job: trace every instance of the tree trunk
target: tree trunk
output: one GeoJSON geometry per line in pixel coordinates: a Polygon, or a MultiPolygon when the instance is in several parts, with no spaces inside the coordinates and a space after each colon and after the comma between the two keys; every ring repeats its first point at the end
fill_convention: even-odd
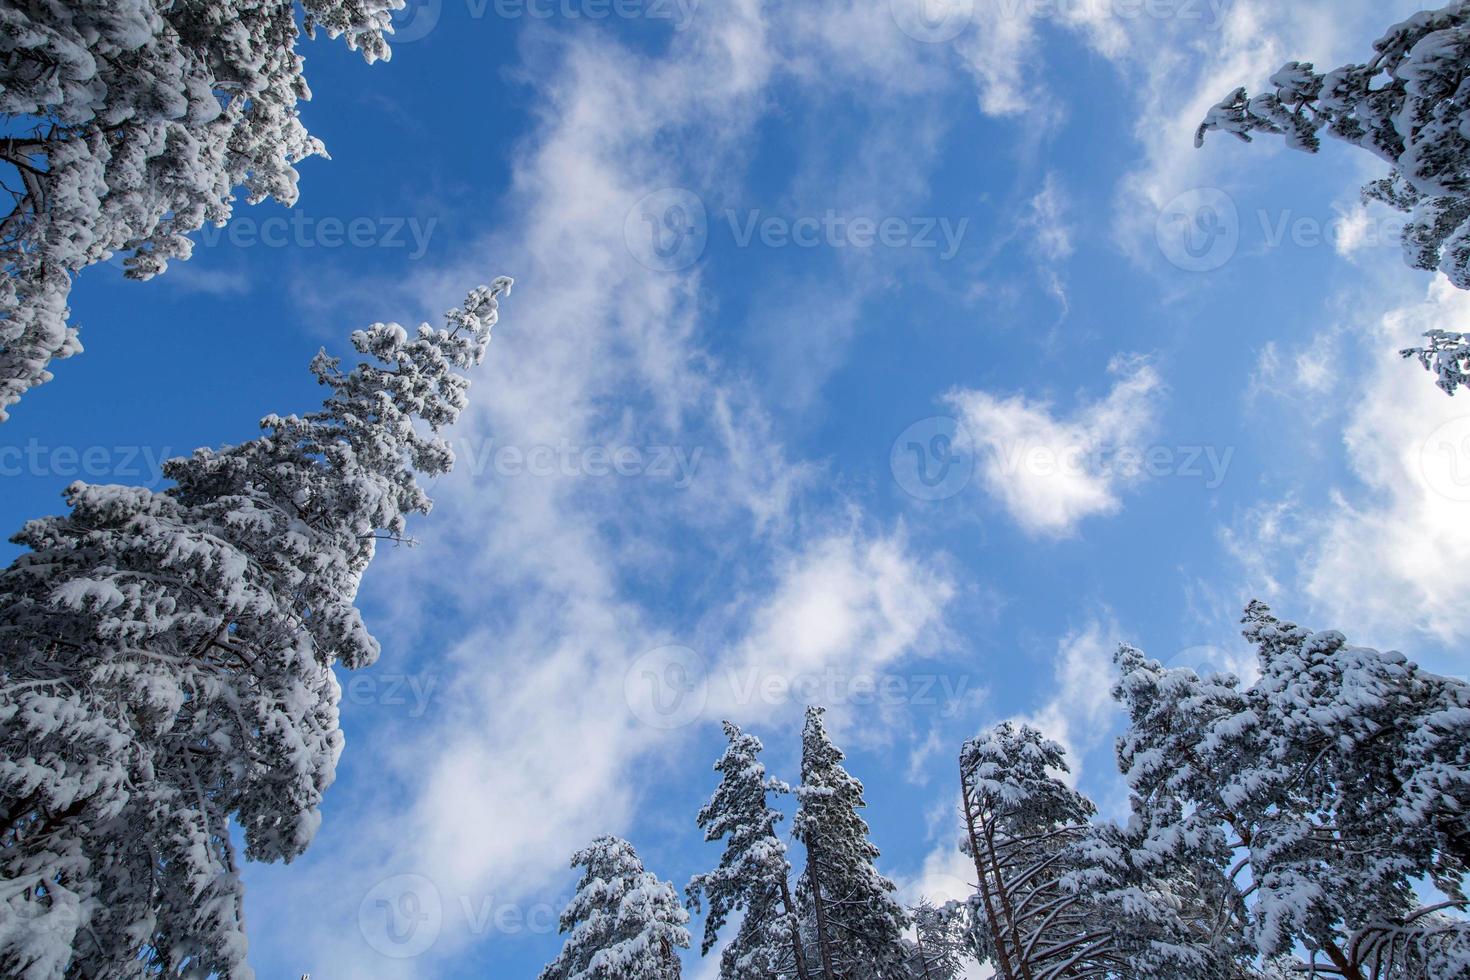
{"type": "Polygon", "coordinates": [[[800,923],[787,881],[783,878],[781,884],[782,900],[791,929],[791,935],[795,965],[799,980],[809,980],[802,939],[800,931],[800,923]]]}
{"type": "Polygon", "coordinates": [[[965,822],[982,898],[985,905],[987,924],[996,953],[1000,970],[1004,980],[1016,980],[1016,975],[1010,963],[1009,953],[1001,936],[996,920],[997,911],[990,894],[989,877],[982,865],[982,854],[975,825],[977,817],[972,806],[970,792],[962,770],[961,784],[965,822]]]}
{"type": "Polygon", "coordinates": [[[1009,890],[1003,881],[999,858],[994,849],[994,830],[987,826],[984,836],[990,865],[995,876],[997,892],[1004,912],[1016,955],[1017,965],[1022,980],[1032,980],[1030,965],[1019,934],[1015,911],[1010,899],[1009,890]]]}
{"type": "Polygon", "coordinates": [[[836,980],[833,968],[829,937],[827,933],[826,914],[822,894],[820,877],[818,873],[819,863],[818,852],[808,843],[808,866],[806,870],[809,879],[813,900],[813,907],[818,945],[824,980],[836,980]]]}

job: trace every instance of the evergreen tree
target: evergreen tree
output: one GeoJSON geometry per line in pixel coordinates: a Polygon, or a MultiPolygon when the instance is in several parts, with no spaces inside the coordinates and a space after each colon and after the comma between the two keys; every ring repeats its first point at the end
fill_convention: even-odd
{"type": "Polygon", "coordinates": [[[865,806],[862,784],[842,767],[843,754],[829,739],[823,720],[824,709],[808,708],[803,733],[799,808],[792,835],[806,846],[807,864],[798,886],[798,900],[812,923],[817,956],[823,980],[847,980],[854,977],[903,977],[904,962],[903,933],[907,922],[902,908],[890,897],[896,885],[878,873],[873,863],[880,853],[868,838],[868,827],[857,812],[865,806]]]}
{"type": "Polygon", "coordinates": [[[678,980],[682,971],[676,950],[689,947],[691,939],[685,927],[689,917],[680,904],[674,887],[647,871],[630,843],[613,837],[601,837],[573,857],[571,865],[585,869],[576,894],[560,919],[561,932],[568,936],[562,953],[540,973],[540,980],[678,980]]]}
{"type": "MultiPolygon", "coordinates": [[[[1392,27],[1374,45],[1374,56],[1363,64],[1348,64],[1322,75],[1309,63],[1289,62],[1269,80],[1275,91],[1251,97],[1244,88],[1237,89],[1209,111],[1195,138],[1201,146],[1208,131],[1220,130],[1248,142],[1258,132],[1282,135],[1290,147],[1312,153],[1320,151],[1322,133],[1371,152],[1390,165],[1390,175],[1364,187],[1364,200],[1377,200],[1411,216],[1402,238],[1405,260],[1414,268],[1442,271],[1460,289],[1470,289],[1470,67],[1470,0],[1460,0],[1435,11],[1422,11],[1392,27]]],[[[1404,351],[1437,374],[1439,386],[1451,395],[1470,378],[1470,334],[1431,331],[1428,345],[1404,351]]]]}
{"type": "Polygon", "coordinates": [[[320,353],[311,370],[330,393],[317,413],[267,417],[256,440],[169,461],[166,473],[177,485],[165,491],[75,483],[65,492],[70,514],[31,521],[13,540],[29,549],[0,575],[0,974],[28,979],[151,975],[248,978],[238,853],[231,834],[237,831],[251,860],[290,860],[304,852],[320,822],[319,806],[343,746],[334,667],[357,669],[373,664],[380,650],[352,603],[379,538],[401,539],[407,514],[428,512],[430,501],[413,477],[446,473],[454,458],[440,434],[464,409],[468,382],[459,372],[481,362],[510,279],[473,292],[442,329],[379,324],[353,334],[352,345],[367,359],[345,374],[336,359],[320,353]]]}
{"type": "Polygon", "coordinates": [[[1269,959],[1308,950],[1305,968],[1361,980],[1418,976],[1409,966],[1417,960],[1470,968],[1470,935],[1465,922],[1444,912],[1463,903],[1465,813],[1453,793],[1464,773],[1456,774],[1464,723],[1464,683],[1425,674],[1398,654],[1348,646],[1340,632],[1315,633],[1278,620],[1259,602],[1246,609],[1246,635],[1258,648],[1262,678],[1248,689],[1228,674],[1199,679],[1191,670],[1167,670],[1126,646],[1118,655],[1122,677],[1117,693],[1129,711],[1131,725],[1119,745],[1119,762],[1132,788],[1141,862],[1184,867],[1198,883],[1229,882],[1229,899],[1261,957],[1269,959]],[[1420,907],[1413,886],[1430,880],[1450,904],[1420,907]]]}
{"type": "Polygon", "coordinates": [[[955,980],[963,975],[966,961],[973,959],[968,938],[969,932],[965,906],[953,902],[939,908],[927,900],[921,900],[919,904],[910,908],[909,913],[915,929],[915,939],[907,944],[907,975],[914,980],[955,980]]]}
{"type": "Polygon", "coordinates": [[[717,942],[719,932],[732,913],[744,913],[737,934],[722,952],[721,980],[765,980],[772,977],[793,977],[809,980],[798,915],[789,884],[791,869],[785,846],[775,832],[782,815],[767,805],[770,790],[785,791],[787,787],[768,779],[759,755],[763,748],[760,740],[726,721],[723,729],[730,743],[715,768],[723,777],[711,801],[699,812],[698,821],[707,841],[727,841],[718,870],[694,877],[687,889],[691,906],[697,913],[704,898],[710,906],[700,953],[706,956],[717,942]]]}
{"type": "Polygon", "coordinates": [[[967,741],[960,754],[964,838],[962,849],[973,859],[978,880],[977,906],[981,919],[974,931],[982,955],[1004,980],[1039,980],[1050,977],[1105,974],[1121,962],[1111,923],[1105,921],[1089,898],[1069,888],[1064,876],[1076,865],[1075,845],[1086,836],[1095,809],[1090,801],[1056,777],[1067,770],[1062,748],[1031,727],[1004,723],[967,741]]]}
{"type": "Polygon", "coordinates": [[[250,204],[272,199],[289,206],[297,200],[297,162],[325,151],[299,119],[298,102],[310,97],[297,47],[299,13],[309,35],[318,27],[363,53],[369,62],[389,56],[384,34],[391,33],[390,14],[403,0],[213,0],[187,3],[162,0],[71,0],[5,4],[0,13],[0,118],[6,125],[0,160],[13,206],[0,222],[0,420],[25,391],[50,379],[49,363],[81,350],[67,305],[73,275],[121,251],[129,278],[148,279],[193,250],[188,235],[208,223],[222,226],[232,214],[235,188],[243,187],[250,204]]]}

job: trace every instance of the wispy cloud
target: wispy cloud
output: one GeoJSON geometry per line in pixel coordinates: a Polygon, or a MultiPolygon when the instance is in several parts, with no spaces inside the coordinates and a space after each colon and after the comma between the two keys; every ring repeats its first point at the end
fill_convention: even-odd
{"type": "Polygon", "coordinates": [[[1070,414],[1059,414],[1050,402],[1033,401],[1022,395],[1000,396],[980,390],[956,390],[945,398],[961,423],[985,490],[1028,533],[1053,537],[1069,536],[1088,517],[1113,513],[1121,506],[1120,493],[1138,474],[1117,462],[1120,451],[1141,452],[1156,422],[1164,385],[1152,364],[1139,358],[1116,358],[1108,370],[1115,380],[1111,391],[1100,401],[1083,403],[1070,414]]]}
{"type": "Polygon", "coordinates": [[[723,679],[757,673],[785,678],[889,671],[936,648],[952,588],[941,561],[915,552],[901,529],[885,529],[840,503],[830,513],[806,501],[817,466],[788,456],[756,389],[702,346],[700,269],[651,269],[634,205],[662,188],[699,186],[730,194],[781,57],[763,6],[751,0],[706,7],[657,59],[591,33],[532,33],[526,48],[543,122],[515,158],[512,225],[478,244],[459,265],[422,272],[405,290],[417,305],[443,306],[466,284],[504,270],[516,274],[518,287],[455,439],[463,462],[485,446],[672,446],[700,454],[694,479],[680,488],[645,479],[591,478],[576,469],[494,480],[465,466],[436,486],[434,519],[415,529],[422,546],[382,555],[366,595],[392,648],[411,648],[433,635],[452,652],[420,651],[444,676],[435,710],[412,725],[374,730],[353,752],[375,756],[397,792],[375,801],[374,831],[318,842],[330,871],[336,891],[301,884],[315,914],[293,918],[285,905],[262,928],[331,930],[338,937],[302,936],[300,946],[329,951],[337,975],[414,976],[463,950],[477,932],[459,900],[489,895],[506,902],[543,894],[563,877],[566,855],[594,834],[627,831],[651,758],[665,758],[721,710],[745,720],[784,717],[785,701],[738,695],[723,679]],[[431,883],[443,909],[432,949],[400,962],[351,937],[360,904],[379,880],[407,872],[431,883]],[[682,697],[695,669],[704,702],[693,718],[649,717],[637,690],[640,663],[682,697]],[[684,547],[692,535],[710,544],[703,555],[684,547]]]}
{"type": "MultiPolygon", "coordinates": [[[[1364,325],[1359,322],[1333,332],[1344,348],[1356,334],[1371,353],[1370,367],[1359,380],[1333,383],[1332,392],[1353,386],[1341,436],[1352,481],[1330,482],[1326,501],[1303,499],[1307,493],[1321,493],[1320,479],[1309,479],[1288,498],[1258,504],[1224,532],[1226,545],[1236,554],[1252,588],[1271,594],[1306,594],[1322,626],[1351,630],[1369,644],[1402,645],[1422,633],[1449,645],[1470,629],[1470,614],[1458,600],[1470,587],[1470,428],[1460,399],[1447,398],[1417,366],[1401,361],[1394,352],[1421,339],[1422,332],[1470,320],[1470,297],[1439,278],[1423,301],[1409,302],[1364,325]]],[[[1282,396],[1310,404],[1322,394],[1306,383],[1282,396]]]]}

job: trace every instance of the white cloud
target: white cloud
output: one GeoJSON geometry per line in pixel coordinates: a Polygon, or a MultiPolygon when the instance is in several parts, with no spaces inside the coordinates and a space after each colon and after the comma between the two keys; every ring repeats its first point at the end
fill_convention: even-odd
{"type": "MultiPolygon", "coordinates": [[[[754,390],[701,347],[699,272],[649,270],[625,240],[625,218],[650,190],[686,185],[724,187],[737,170],[778,63],[765,10],[753,0],[739,0],[702,11],[662,58],[645,58],[593,32],[546,33],[528,47],[542,124],[515,155],[510,226],[468,251],[461,266],[424,273],[394,301],[419,309],[444,308],[468,285],[505,271],[518,277],[487,363],[476,378],[469,410],[453,434],[463,460],[488,446],[677,446],[701,452],[697,476],[684,491],[656,482],[561,473],[543,478],[501,478],[463,466],[433,487],[436,513],[413,529],[422,547],[383,553],[364,585],[391,663],[451,622],[460,630],[447,657],[421,650],[440,683],[433,711],[409,725],[387,725],[356,738],[349,755],[375,767],[352,827],[328,821],[310,857],[257,919],[282,945],[322,952],[314,976],[421,976],[480,937],[459,903],[544,897],[564,879],[567,855],[595,834],[627,831],[651,759],[675,751],[692,731],[652,725],[629,704],[628,673],[647,651],[686,643],[713,668],[749,665],[788,676],[890,671],[941,643],[943,609],[954,591],[940,565],[913,553],[902,531],[871,530],[860,515],[804,513],[800,500],[817,468],[789,460],[754,390]],[[407,871],[432,881],[443,901],[442,935],[428,954],[405,961],[385,959],[358,939],[358,903],[376,881],[407,871]],[[662,590],[688,589],[692,578],[729,591],[722,601],[702,592],[690,609],[670,609],[662,590]],[[684,543],[692,533],[711,544],[710,567],[693,567],[684,543]]],[[[759,716],[765,703],[731,703],[728,690],[711,683],[706,718],[719,709],[759,716]]]]}
{"type": "MultiPolygon", "coordinates": [[[[870,725],[878,717],[904,706],[919,685],[912,659],[916,654],[933,653],[944,639],[941,628],[944,610],[956,592],[946,573],[914,558],[903,534],[870,540],[849,532],[808,542],[801,553],[787,558],[780,567],[774,584],[753,609],[739,613],[751,625],[742,643],[712,672],[709,717],[752,723],[799,712],[810,702],[828,707],[833,735],[843,735],[849,707],[862,706],[865,725],[853,734],[871,736],[883,727],[870,725]],[[908,674],[899,668],[911,664],[908,674]]],[[[971,692],[925,688],[925,696],[966,695],[971,692]]]]}
{"type": "Polygon", "coordinates": [[[1075,229],[1068,220],[1069,198],[1057,174],[1052,172],[1047,174],[1041,189],[1029,202],[1023,225],[1028,235],[1028,249],[1037,261],[1039,274],[1048,293],[1058,302],[1063,318],[1070,311],[1070,304],[1065,283],[1059,266],[1075,253],[1074,237],[1075,229]]]}
{"type": "Polygon", "coordinates": [[[1120,642],[1118,627],[1113,623],[1094,620],[1083,629],[1066,634],[1058,644],[1054,670],[1054,693],[1042,707],[1016,720],[1033,727],[1066,749],[1070,769],[1069,782],[1075,783],[1081,777],[1087,754],[1111,737],[1118,708],[1110,695],[1117,677],[1112,657],[1120,642]]]}
{"type": "Polygon", "coordinates": [[[1356,204],[1340,212],[1334,244],[1335,249],[1342,257],[1351,257],[1363,249],[1380,244],[1377,240],[1375,233],[1374,217],[1364,204],[1356,204]]]}
{"type": "Polygon", "coordinates": [[[1067,219],[1070,202],[1057,174],[1052,171],[1045,179],[1041,190],[1031,199],[1026,224],[1031,231],[1033,247],[1039,256],[1051,262],[1058,262],[1071,257],[1075,250],[1073,239],[1075,231],[1067,219]]]}
{"type": "Polygon", "coordinates": [[[1312,478],[1292,497],[1255,506],[1223,534],[1226,547],[1240,560],[1251,590],[1286,601],[1304,592],[1319,628],[1340,628],[1372,645],[1405,646],[1419,633],[1452,645],[1470,628],[1470,610],[1461,599],[1470,592],[1470,413],[1464,397],[1448,398],[1434,386],[1430,375],[1395,355],[1398,349],[1418,342],[1425,331],[1470,321],[1470,297],[1439,277],[1424,300],[1396,308],[1365,328],[1370,367],[1352,386],[1341,440],[1355,484],[1333,484],[1321,509],[1309,510],[1299,498],[1321,486],[1312,478]]]}
{"type": "Polygon", "coordinates": [[[1307,592],[1341,623],[1355,623],[1370,631],[1387,630],[1394,639],[1421,628],[1447,644],[1457,642],[1470,627],[1470,609],[1461,599],[1470,592],[1470,493],[1465,492],[1470,474],[1470,430],[1464,398],[1447,398],[1417,366],[1399,360],[1394,352],[1419,340],[1424,331],[1470,321],[1470,297],[1439,277],[1424,302],[1391,312],[1370,336],[1379,356],[1367,379],[1343,437],[1350,465],[1369,493],[1336,495],[1310,561],[1306,582],[1307,592]]]}
{"type": "Polygon", "coordinates": [[[1029,533],[1056,537],[1070,535],[1086,517],[1115,513],[1121,505],[1119,490],[1137,478],[1137,467],[1129,462],[1130,455],[1143,452],[1155,422],[1164,386],[1152,365],[1138,358],[1118,358],[1109,367],[1116,380],[1112,389],[1102,401],[1083,404],[1069,416],[1059,416],[1048,402],[1033,402],[1022,396],[1001,397],[979,390],[957,390],[945,397],[964,428],[986,491],[1029,533]]]}
{"type": "MultiPolygon", "coordinates": [[[[1108,3],[1037,3],[1024,0],[951,0],[952,6],[968,13],[969,25],[954,41],[965,67],[975,80],[981,110],[991,116],[1023,117],[1023,124],[1036,129],[1049,129],[1062,120],[1064,114],[1046,84],[1047,70],[1041,51],[1040,34],[1048,26],[1077,31],[1091,48],[1108,58],[1121,58],[1129,45],[1125,18],[1115,17],[1108,3]]],[[[929,6],[928,0],[906,0],[921,10],[929,6]]]]}

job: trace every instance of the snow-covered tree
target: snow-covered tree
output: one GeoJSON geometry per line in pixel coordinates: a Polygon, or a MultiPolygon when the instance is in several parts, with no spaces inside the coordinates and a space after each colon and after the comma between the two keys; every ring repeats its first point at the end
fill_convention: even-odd
{"type": "Polygon", "coordinates": [[[694,877],[686,890],[692,907],[697,913],[705,900],[709,910],[700,952],[707,956],[731,914],[742,914],[738,932],[722,950],[721,980],[766,980],[777,977],[809,978],[798,912],[788,883],[792,868],[775,827],[783,816],[767,804],[769,791],[789,791],[784,785],[769,779],[759,757],[763,747],[760,741],[727,721],[723,727],[730,744],[714,768],[723,776],[710,802],[699,812],[698,823],[709,842],[725,840],[725,849],[717,870],[694,877]]]}
{"type": "Polygon", "coordinates": [[[164,491],[75,483],[65,492],[70,514],[31,521],[13,540],[29,549],[0,575],[0,975],[36,980],[63,977],[182,976],[248,978],[237,833],[250,860],[292,860],[308,846],[320,822],[319,806],[343,746],[334,669],[372,665],[380,650],[352,603],[379,539],[401,539],[407,516],[431,507],[414,474],[444,474],[454,457],[439,433],[465,408],[468,381],[460,372],[482,361],[509,279],[472,292],[443,329],[376,324],[351,336],[364,361],[347,371],[323,351],[311,371],[330,392],[319,412],[263,419],[261,437],[168,462],[166,473],[177,485],[164,491]]]}
{"type": "Polygon", "coordinates": [[[915,929],[914,939],[906,943],[908,976],[914,980],[954,980],[964,975],[966,963],[973,960],[969,938],[969,926],[966,906],[953,902],[938,907],[929,900],[922,900],[908,910],[915,929]]]}
{"type": "Polygon", "coordinates": [[[813,971],[820,969],[823,980],[846,980],[853,977],[903,977],[905,954],[903,940],[907,916],[891,896],[897,886],[879,873],[873,863],[881,853],[868,837],[869,828],[858,812],[865,807],[862,784],[841,766],[845,755],[832,743],[823,721],[824,709],[813,707],[807,710],[802,743],[801,786],[796,790],[799,807],[793,826],[793,836],[805,845],[808,860],[798,887],[798,900],[811,922],[816,949],[813,971]]]}
{"type": "Polygon", "coordinates": [[[1109,971],[1119,962],[1110,924],[1100,918],[1088,897],[1067,887],[1065,876],[1073,867],[1073,846],[1086,835],[1095,807],[1058,777],[1067,770],[1062,748],[1031,727],[1004,723],[965,742],[960,759],[964,837],[961,847],[973,860],[978,881],[978,920],[973,931],[982,957],[1006,980],[1039,980],[1109,971]]]}
{"type": "Polygon", "coordinates": [[[1116,693],[1130,714],[1130,727],[1119,743],[1119,763],[1132,788],[1139,862],[1183,870],[1207,892],[1228,881],[1221,912],[1244,918],[1248,935],[1263,959],[1308,952],[1304,969],[1360,980],[1470,974],[1470,952],[1464,920],[1446,913],[1463,903],[1465,811],[1463,800],[1465,725],[1470,722],[1464,683],[1427,674],[1398,654],[1348,646],[1340,632],[1315,633],[1278,620],[1261,603],[1251,603],[1245,614],[1245,635],[1258,647],[1261,679],[1248,688],[1230,674],[1202,678],[1187,670],[1168,670],[1127,646],[1117,656],[1122,677],[1116,693]],[[1435,885],[1449,903],[1420,907],[1415,885],[1435,885]],[[1459,964],[1452,972],[1423,974],[1414,963],[1459,964]]]}
{"type": "Polygon", "coordinates": [[[13,201],[0,223],[0,420],[25,391],[49,379],[48,364],[81,350],[67,304],[73,275],[89,266],[125,252],[127,276],[146,280],[192,252],[189,235],[207,223],[224,224],[232,213],[236,187],[254,204],[270,198],[290,206],[297,198],[296,162],[326,152],[299,119],[298,102],[310,97],[297,48],[299,14],[309,35],[319,29],[361,51],[369,62],[388,57],[391,12],[404,0],[211,0],[185,3],[162,0],[71,0],[4,4],[0,11],[0,115],[7,136],[0,143],[0,182],[13,201]]]}
{"type": "MultiPolygon", "coordinates": [[[[1442,271],[1457,287],[1470,290],[1470,71],[1470,0],[1460,0],[1438,10],[1422,11],[1391,27],[1375,44],[1372,59],[1319,74],[1311,63],[1289,62],[1269,80],[1275,91],[1251,97],[1240,87],[1211,109],[1196,135],[1196,145],[1202,145],[1207,132],[1218,129],[1250,142],[1253,133],[1280,134],[1292,148],[1314,153],[1320,149],[1323,134],[1372,152],[1391,166],[1390,175],[1364,187],[1364,200],[1377,200],[1412,216],[1402,237],[1405,259],[1414,268],[1442,271]]],[[[1417,358],[1437,374],[1439,386],[1451,394],[1470,379],[1470,335],[1441,331],[1430,332],[1428,345],[1402,352],[1417,358]]]]}
{"type": "Polygon", "coordinates": [[[686,928],[689,916],[681,906],[675,888],[646,870],[631,844],[616,837],[601,837],[574,856],[570,865],[584,869],[576,894],[561,916],[560,926],[567,939],[561,954],[540,973],[540,980],[679,980],[681,968],[677,950],[690,947],[691,938],[686,928]]]}

